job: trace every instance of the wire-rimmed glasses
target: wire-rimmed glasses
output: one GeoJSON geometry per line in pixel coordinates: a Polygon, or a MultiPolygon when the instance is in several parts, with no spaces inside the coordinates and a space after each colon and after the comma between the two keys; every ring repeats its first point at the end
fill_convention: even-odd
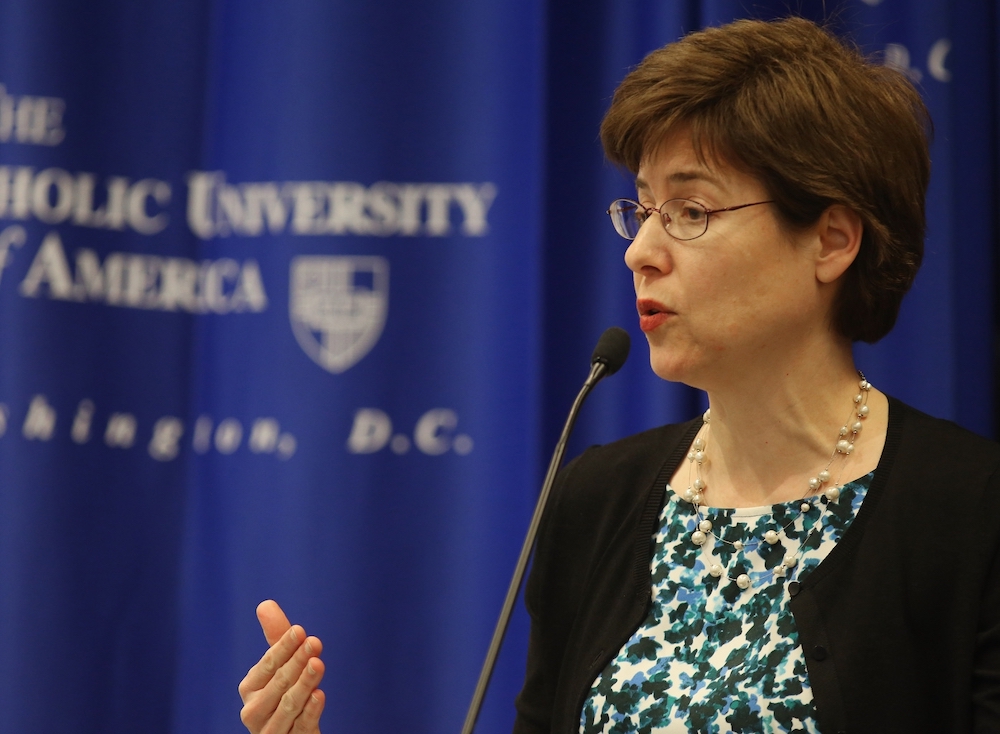
{"type": "Polygon", "coordinates": [[[662,224],[667,233],[677,240],[684,241],[695,239],[703,235],[707,230],[710,215],[773,202],[768,200],[715,209],[709,209],[694,201],[686,199],[671,199],[664,202],[658,207],[647,207],[631,199],[622,198],[614,200],[607,211],[618,234],[628,240],[634,240],[641,226],[653,212],[658,213],[662,224]]]}

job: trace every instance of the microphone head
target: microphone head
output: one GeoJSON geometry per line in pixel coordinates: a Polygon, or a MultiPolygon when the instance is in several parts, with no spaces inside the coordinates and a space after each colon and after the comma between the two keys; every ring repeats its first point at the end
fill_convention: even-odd
{"type": "Polygon", "coordinates": [[[592,355],[591,364],[601,363],[606,366],[606,375],[614,374],[622,367],[628,356],[630,349],[630,336],[625,330],[619,327],[609,327],[601,336],[592,355]]]}

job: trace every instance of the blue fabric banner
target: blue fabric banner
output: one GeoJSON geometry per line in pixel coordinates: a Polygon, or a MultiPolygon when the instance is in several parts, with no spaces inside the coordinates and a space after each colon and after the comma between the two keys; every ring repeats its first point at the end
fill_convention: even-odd
{"type": "MultiPolygon", "coordinates": [[[[242,732],[236,684],[265,649],[253,608],[270,597],[325,643],[326,732],[434,732],[459,731],[551,449],[600,331],[618,323],[634,334],[633,358],[586,406],[570,451],[694,413],[701,398],[650,373],[621,243],[604,214],[609,200],[632,192],[632,181],[603,162],[596,130],[615,84],[645,53],[691,30],[748,14],[739,2],[459,2],[295,2],[9,0],[0,7],[0,632],[0,706],[4,731],[202,734],[242,732]]],[[[895,332],[881,344],[858,349],[859,362],[876,386],[933,413],[992,434],[996,153],[997,17],[984,4],[866,0],[827,7],[839,30],[912,76],[924,94],[936,124],[926,260],[895,332]]],[[[527,619],[518,611],[477,732],[509,732],[523,665],[527,619]]],[[[756,4],[756,17],[783,15],[787,3],[756,4]]]]}
{"type": "MultiPolygon", "coordinates": [[[[458,726],[536,493],[541,225],[541,26],[538,7],[520,2],[474,9],[456,1],[429,11],[394,2],[376,8],[313,4],[105,4],[103,17],[65,3],[4,8],[5,39],[34,34],[31,45],[5,44],[2,59],[0,204],[3,221],[2,339],[2,626],[14,641],[1,652],[3,704],[11,730],[231,732],[240,729],[235,685],[265,648],[252,610],[263,597],[279,598],[292,616],[325,639],[332,724],[348,730],[429,731],[458,726]],[[59,706],[44,705],[57,689],[59,706]]],[[[515,680],[521,663],[513,660],[506,677],[515,680]]]]}

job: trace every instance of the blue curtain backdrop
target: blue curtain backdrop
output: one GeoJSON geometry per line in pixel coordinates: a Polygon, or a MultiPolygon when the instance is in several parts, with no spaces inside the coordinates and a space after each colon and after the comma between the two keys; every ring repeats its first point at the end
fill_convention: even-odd
{"type": "MultiPolygon", "coordinates": [[[[239,733],[237,683],[265,648],[252,611],[260,599],[274,598],[325,645],[328,732],[458,732],[551,449],[599,333],[613,323],[633,332],[633,360],[594,394],[582,417],[570,451],[694,413],[702,398],[683,387],[661,383],[648,369],[621,242],[603,214],[608,201],[632,191],[630,179],[603,161],[596,130],[616,83],[645,53],[694,29],[747,16],[770,18],[794,12],[824,21],[915,79],[936,123],[926,262],[893,334],[877,346],[857,348],[859,362],[875,385],[928,411],[992,436],[997,219],[997,10],[990,3],[888,0],[815,3],[652,0],[371,2],[188,0],[8,0],[0,6],[0,633],[0,731],[203,734],[239,733]]],[[[523,665],[527,619],[518,611],[477,732],[509,732],[523,665]]]]}

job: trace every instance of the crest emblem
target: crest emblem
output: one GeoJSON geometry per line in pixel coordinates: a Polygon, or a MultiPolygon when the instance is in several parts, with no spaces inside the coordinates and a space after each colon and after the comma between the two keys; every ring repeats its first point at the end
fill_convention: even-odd
{"type": "Polygon", "coordinates": [[[377,342],[384,328],[388,306],[388,285],[389,263],[384,258],[371,256],[303,256],[292,259],[290,274],[290,319],[296,339],[307,355],[330,373],[343,373],[363,358],[377,342]]]}

